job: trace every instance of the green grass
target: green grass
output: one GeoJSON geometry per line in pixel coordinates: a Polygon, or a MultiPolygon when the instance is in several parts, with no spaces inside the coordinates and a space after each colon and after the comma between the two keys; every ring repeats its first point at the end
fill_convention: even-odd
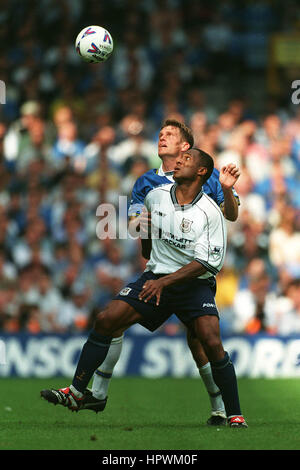
{"type": "Polygon", "coordinates": [[[209,400],[200,379],[149,379],[128,377],[130,378],[114,378],[110,387],[109,399],[105,412],[97,414],[89,411],[73,413],[60,406],[55,407],[40,398],[39,391],[43,388],[67,386],[71,379],[1,379],[0,432],[0,450],[14,450],[187,450],[300,450],[300,385],[298,379],[239,379],[239,386],[242,409],[249,426],[248,430],[235,430],[228,428],[210,428],[205,424],[209,414],[209,400]]]}

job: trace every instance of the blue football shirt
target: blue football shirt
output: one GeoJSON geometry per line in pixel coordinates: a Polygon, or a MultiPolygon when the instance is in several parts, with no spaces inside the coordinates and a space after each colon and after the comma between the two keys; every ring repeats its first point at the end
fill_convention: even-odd
{"type": "MultiPolygon", "coordinates": [[[[149,191],[158,186],[172,182],[174,182],[173,177],[173,172],[163,172],[162,167],[158,169],[151,169],[136,180],[133,189],[130,204],[128,211],[128,217],[134,217],[140,215],[142,209],[144,205],[144,200],[149,191]]],[[[221,185],[219,181],[219,171],[214,167],[211,177],[203,184],[203,191],[216,202],[219,207],[222,207],[224,200],[224,196],[221,185]]],[[[235,197],[239,200],[238,196],[235,190],[233,189],[235,197]]]]}

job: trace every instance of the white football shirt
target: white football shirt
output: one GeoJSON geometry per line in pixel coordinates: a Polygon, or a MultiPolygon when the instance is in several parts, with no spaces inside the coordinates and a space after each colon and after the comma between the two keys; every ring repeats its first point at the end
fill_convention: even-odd
{"type": "Polygon", "coordinates": [[[191,204],[182,206],[178,204],[175,193],[176,183],[159,186],[153,189],[148,193],[144,201],[147,211],[151,213],[151,220],[152,226],[151,230],[152,246],[151,255],[146,267],[146,271],[151,271],[156,274],[168,274],[176,271],[194,260],[200,262],[208,271],[198,278],[207,278],[217,274],[223,266],[226,251],[227,235],[225,220],[219,207],[211,198],[201,191],[191,204]]]}

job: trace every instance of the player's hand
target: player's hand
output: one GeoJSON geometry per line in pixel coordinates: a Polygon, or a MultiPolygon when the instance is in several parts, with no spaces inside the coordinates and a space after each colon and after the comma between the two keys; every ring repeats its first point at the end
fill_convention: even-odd
{"type": "Polygon", "coordinates": [[[220,171],[219,181],[223,189],[228,189],[232,188],[238,179],[240,175],[240,170],[235,164],[231,163],[230,164],[223,166],[220,171]]]}
{"type": "Polygon", "coordinates": [[[162,291],[165,285],[164,281],[164,277],[159,279],[146,281],[144,285],[142,290],[139,295],[139,300],[144,301],[145,303],[153,297],[156,296],[156,305],[158,306],[160,302],[161,296],[162,291]]]}

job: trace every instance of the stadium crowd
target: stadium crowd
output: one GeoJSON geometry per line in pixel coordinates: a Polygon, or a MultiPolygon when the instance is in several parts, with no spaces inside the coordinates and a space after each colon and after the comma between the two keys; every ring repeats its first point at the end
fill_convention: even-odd
{"type": "MultiPolygon", "coordinates": [[[[99,207],[113,207],[122,221],[122,196],[129,198],[135,180],[148,169],[158,167],[157,138],[161,122],[169,116],[181,120],[193,129],[196,145],[214,156],[216,168],[233,161],[241,168],[241,175],[235,187],[240,199],[239,219],[228,223],[228,248],[225,265],[218,277],[217,299],[223,333],[259,333],[286,335],[300,333],[300,108],[286,101],[284,106],[266,98],[258,112],[245,97],[234,94],[236,84],[249,74],[263,73],[266,67],[268,38],[273,31],[291,29],[296,25],[295,2],[288,2],[284,12],[280,11],[280,2],[255,1],[247,2],[203,2],[184,0],[109,1],[53,0],[29,1],[6,0],[0,15],[0,36],[7,49],[0,57],[0,79],[6,83],[6,104],[0,107],[0,332],[77,332],[90,328],[94,316],[128,281],[138,276],[145,266],[138,241],[123,236],[124,230],[110,224],[110,237],[102,238],[98,228],[101,221],[99,207]],[[96,66],[83,63],[74,49],[74,39],[82,28],[91,24],[106,25],[115,40],[115,50],[108,62],[96,66]],[[232,95],[225,103],[207,99],[206,90],[224,86],[225,76],[232,95]]],[[[173,319],[163,327],[167,333],[174,334],[181,329],[173,319]]]]}

